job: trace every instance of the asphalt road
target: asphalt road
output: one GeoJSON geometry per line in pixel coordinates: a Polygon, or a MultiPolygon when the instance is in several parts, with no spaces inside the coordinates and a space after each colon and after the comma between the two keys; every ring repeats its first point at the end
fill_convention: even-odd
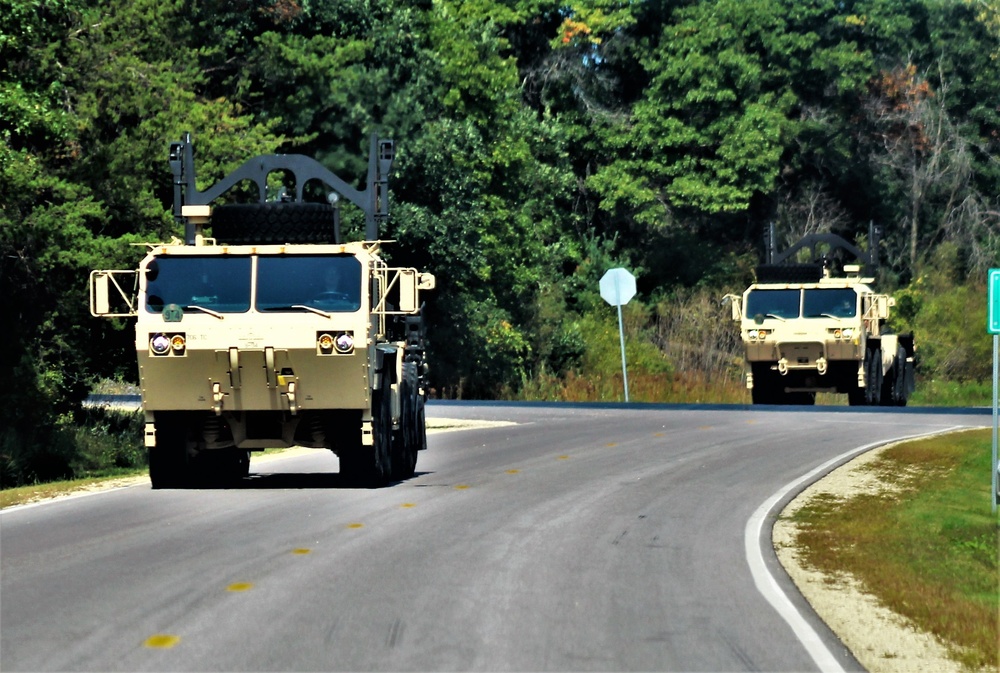
{"type": "Polygon", "coordinates": [[[348,489],[337,480],[337,459],[325,451],[254,465],[243,487],[223,490],[153,491],[146,485],[2,511],[0,520],[0,670],[186,671],[427,670],[597,670],[758,671],[859,670],[858,665],[795,592],[768,548],[769,523],[796,480],[853,449],[893,438],[990,423],[989,415],[726,408],[607,408],[437,405],[429,407],[429,416],[513,420],[518,425],[432,434],[413,479],[377,490],[348,489]]]}

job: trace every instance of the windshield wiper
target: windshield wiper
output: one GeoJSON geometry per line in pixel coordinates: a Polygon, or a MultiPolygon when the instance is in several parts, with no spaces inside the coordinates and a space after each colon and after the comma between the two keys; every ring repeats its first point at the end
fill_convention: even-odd
{"type": "Polygon", "coordinates": [[[767,313],[764,317],[770,318],[774,318],[778,319],[782,321],[786,321],[786,319],[782,316],[771,313],[767,313]]]}
{"type": "Polygon", "coordinates": [[[286,311],[294,309],[299,309],[308,311],[327,318],[331,318],[333,314],[308,305],[300,304],[295,304],[297,305],[273,306],[260,309],[258,310],[267,311],[286,311]]]}
{"type": "Polygon", "coordinates": [[[203,312],[217,318],[221,320],[225,318],[222,313],[197,305],[187,305],[183,307],[184,310],[195,309],[203,312]]]}
{"type": "Polygon", "coordinates": [[[822,313],[818,314],[815,314],[808,317],[823,317],[833,319],[840,321],[844,319],[843,317],[835,315],[828,313],[822,313]]]}

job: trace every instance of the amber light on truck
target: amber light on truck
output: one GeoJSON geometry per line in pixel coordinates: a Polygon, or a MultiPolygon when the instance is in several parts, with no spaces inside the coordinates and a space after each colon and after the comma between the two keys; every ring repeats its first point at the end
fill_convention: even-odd
{"type": "Polygon", "coordinates": [[[839,329],[833,330],[833,334],[836,339],[851,339],[854,335],[854,331],[851,327],[846,329],[839,329]]]}
{"type": "Polygon", "coordinates": [[[172,334],[156,333],[150,334],[149,347],[153,354],[159,356],[169,355],[172,350],[175,355],[183,355],[186,348],[186,339],[185,334],[181,333],[172,334]]]}
{"type": "Polygon", "coordinates": [[[759,329],[755,329],[748,332],[748,338],[753,339],[765,339],[769,333],[768,330],[759,329]]]}

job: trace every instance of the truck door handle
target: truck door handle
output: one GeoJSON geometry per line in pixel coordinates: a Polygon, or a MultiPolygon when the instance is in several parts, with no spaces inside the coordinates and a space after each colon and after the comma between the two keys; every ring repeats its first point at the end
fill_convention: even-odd
{"type": "Polygon", "coordinates": [[[267,385],[268,389],[277,387],[277,380],[275,369],[275,362],[274,347],[265,347],[265,369],[267,385]]]}
{"type": "Polygon", "coordinates": [[[233,389],[237,389],[241,387],[241,377],[239,359],[239,350],[235,347],[231,347],[229,350],[229,358],[231,385],[233,389]]]}

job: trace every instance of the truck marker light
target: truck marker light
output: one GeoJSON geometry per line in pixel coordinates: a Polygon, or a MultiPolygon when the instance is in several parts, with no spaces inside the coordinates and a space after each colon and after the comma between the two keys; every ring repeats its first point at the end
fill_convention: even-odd
{"type": "Polygon", "coordinates": [[[170,340],[163,334],[156,334],[151,336],[150,341],[150,347],[154,354],[159,355],[164,355],[170,350],[170,340]]]}
{"type": "Polygon", "coordinates": [[[185,350],[186,346],[186,337],[182,334],[177,334],[171,337],[170,342],[171,347],[176,353],[181,353],[185,350]]]}
{"type": "Polygon", "coordinates": [[[324,333],[319,336],[318,341],[318,346],[322,352],[328,352],[332,351],[334,344],[334,340],[332,336],[328,333],[324,333]]]}

